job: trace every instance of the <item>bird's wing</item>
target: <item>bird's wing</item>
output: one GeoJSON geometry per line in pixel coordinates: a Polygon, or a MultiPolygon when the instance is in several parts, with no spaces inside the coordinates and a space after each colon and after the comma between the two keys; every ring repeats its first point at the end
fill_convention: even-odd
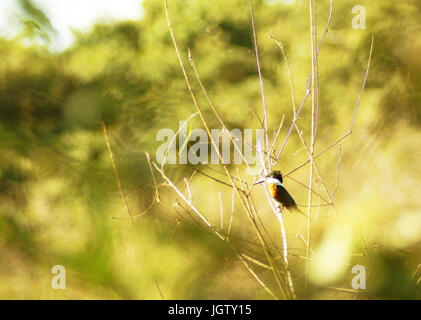
{"type": "Polygon", "coordinates": [[[279,184],[276,186],[278,190],[277,192],[277,196],[282,204],[287,208],[294,207],[296,207],[296,204],[293,198],[292,197],[284,187],[282,184],[279,184]]]}

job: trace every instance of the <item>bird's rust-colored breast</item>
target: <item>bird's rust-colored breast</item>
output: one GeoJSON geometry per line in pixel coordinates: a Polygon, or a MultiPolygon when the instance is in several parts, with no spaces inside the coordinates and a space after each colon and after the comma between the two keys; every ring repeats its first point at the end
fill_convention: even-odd
{"type": "Polygon", "coordinates": [[[270,197],[276,198],[277,194],[277,190],[276,185],[275,183],[270,183],[268,187],[269,193],[272,196],[270,197]]]}

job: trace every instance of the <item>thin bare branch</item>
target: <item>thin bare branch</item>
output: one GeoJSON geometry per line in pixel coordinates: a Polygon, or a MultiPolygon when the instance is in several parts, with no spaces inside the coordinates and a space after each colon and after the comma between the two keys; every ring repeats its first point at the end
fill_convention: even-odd
{"type": "Polygon", "coordinates": [[[104,120],[102,120],[103,132],[104,136],[107,146],[110,158],[115,176],[120,193],[127,212],[132,225],[134,226],[134,221],[133,219],[131,210],[128,204],[128,202],[123,189],[121,181],[116,164],[113,151],[112,150],[111,144],[107,127],[104,120]]]}
{"type": "Polygon", "coordinates": [[[258,48],[258,43],[256,30],[255,23],[254,11],[253,9],[252,0],[249,0],[249,6],[251,18],[253,37],[254,45],[254,49],[259,80],[260,89],[261,93],[262,104],[263,116],[263,120],[265,135],[265,150],[267,151],[269,148],[268,130],[268,126],[267,107],[265,99],[263,81],[260,64],[258,48]]]}
{"type": "Polygon", "coordinates": [[[231,209],[231,215],[228,229],[227,234],[227,242],[229,242],[229,238],[231,231],[232,226],[234,217],[235,203],[235,192],[233,188],[232,192],[231,209]]]}
{"type": "Polygon", "coordinates": [[[184,128],[192,118],[198,115],[198,112],[191,114],[186,120],[180,127],[170,141],[169,141],[167,149],[164,155],[164,158],[162,162],[161,169],[163,168],[166,163],[168,156],[170,148],[172,147],[174,142],[175,142],[177,137],[184,128]]]}
{"type": "Polygon", "coordinates": [[[311,93],[311,90],[306,90],[306,94],[297,111],[294,115],[294,117],[289,128],[288,132],[280,149],[278,152],[276,158],[278,162],[280,157],[288,141],[294,127],[295,122],[298,120],[298,117],[303,107],[311,93]]]}
{"type": "MultiPolygon", "coordinates": [[[[226,165],[223,165],[224,170],[238,197],[245,212],[257,235],[267,259],[272,267],[273,276],[284,298],[287,298],[284,288],[283,280],[275,266],[275,262],[264,238],[254,219],[253,214],[238,189],[233,179],[231,174],[226,165]]],[[[213,146],[215,149],[222,164],[223,162],[222,156],[212,136],[209,128],[192,87],[179,51],[178,46],[170,20],[169,16],[167,0],[164,0],[164,5],[167,22],[171,38],[176,51],[177,56],[184,78],[195,107],[199,115],[203,125],[213,146]]]]}
{"type": "Polygon", "coordinates": [[[341,157],[342,149],[340,144],[339,147],[338,157],[337,168],[337,175],[336,184],[333,192],[331,197],[333,200],[335,196],[339,186],[340,177],[341,167],[341,157]]]}
{"type": "Polygon", "coordinates": [[[218,195],[220,207],[219,210],[220,208],[220,230],[223,230],[224,223],[223,219],[224,221],[223,212],[223,204],[221,190],[218,190],[218,195]]]}
{"type": "MultiPolygon", "coordinates": [[[[310,153],[309,157],[310,165],[309,179],[308,206],[307,217],[308,215],[307,226],[306,256],[308,259],[310,252],[310,246],[312,202],[313,177],[314,149],[316,138],[315,133],[317,114],[316,116],[318,100],[316,76],[317,68],[317,61],[315,44],[317,40],[317,24],[315,7],[316,5],[316,0],[309,0],[310,28],[311,61],[311,128],[310,149],[310,153]]],[[[307,259],[306,261],[305,270],[305,289],[307,289],[308,277],[308,268],[309,264],[307,259]]]]}
{"type": "MultiPolygon", "coordinates": [[[[288,247],[285,227],[282,214],[282,209],[279,203],[273,200],[270,196],[268,192],[267,188],[265,188],[265,194],[272,209],[279,222],[280,226],[281,236],[282,241],[283,257],[284,263],[287,276],[287,282],[293,299],[296,299],[295,293],[294,286],[288,264],[288,247]]],[[[268,173],[268,170],[266,169],[262,152],[258,153],[258,154],[265,177],[268,173]]],[[[258,142],[257,148],[261,150],[261,144],[258,142]]]]}
{"type": "MultiPolygon", "coordinates": [[[[353,129],[358,111],[362,94],[364,90],[368,75],[374,46],[374,37],[372,37],[370,52],[366,69],[363,81],[359,95],[356,104],[354,111],[353,118],[351,123],[350,130],[341,137],[329,145],[327,146],[321,151],[316,154],[315,154],[313,158],[315,159],[322,155],[335,146],[351,134],[352,134],[353,129]]],[[[284,176],[287,176],[295,172],[310,162],[310,158],[301,164],[285,174],[284,176]]]]}
{"type": "Polygon", "coordinates": [[[148,152],[145,152],[145,153],[147,160],[150,171],[153,179],[155,191],[156,197],[155,199],[158,204],[159,204],[161,200],[160,199],[159,192],[156,181],[155,177],[151,163],[151,161],[150,156],[148,152]]]}

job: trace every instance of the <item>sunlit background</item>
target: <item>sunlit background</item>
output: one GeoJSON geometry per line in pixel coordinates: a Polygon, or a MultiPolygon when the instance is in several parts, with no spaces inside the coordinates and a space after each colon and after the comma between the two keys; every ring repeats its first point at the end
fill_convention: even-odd
{"type": "MultiPolygon", "coordinates": [[[[96,23],[102,22],[107,23],[123,20],[139,20],[142,16],[141,0],[124,0],[123,5],[120,1],[106,0],[97,0],[87,1],[77,0],[73,1],[63,0],[40,0],[36,2],[37,8],[41,10],[47,16],[52,27],[56,31],[54,42],[51,46],[52,49],[59,51],[66,49],[72,44],[75,38],[73,32],[74,31],[86,32],[96,23]]],[[[0,3],[0,36],[10,38],[17,36],[22,30],[17,22],[22,16],[25,10],[25,3],[18,0],[5,0],[0,3]]]]}
{"type": "MultiPolygon", "coordinates": [[[[186,192],[184,177],[189,180],[193,203],[222,234],[230,233],[228,244],[211,233],[179,197],[155,171],[161,202],[155,200],[155,186],[145,152],[155,161],[157,131],[163,128],[178,129],[179,123],[195,112],[169,33],[162,0],[81,1],[75,0],[1,0],[0,5],[0,299],[272,299],[268,293],[237,257],[232,248],[249,257],[248,264],[271,291],[278,290],[255,234],[237,198],[232,205],[232,189],[195,171],[196,168],[225,182],[221,166],[166,165],[165,171],[182,192],[186,192]],[[106,122],[122,187],[135,220],[133,229],[119,191],[101,122],[106,122]],[[59,264],[66,268],[66,290],[52,288],[52,267],[59,264]],[[222,199],[222,222],[219,193],[222,199]]],[[[301,216],[284,212],[290,255],[290,267],[298,299],[420,299],[421,272],[421,173],[419,169],[421,148],[421,4],[418,0],[392,1],[376,0],[334,1],[333,17],[319,56],[320,112],[316,154],[348,131],[364,75],[373,35],[375,42],[371,67],[352,135],[315,160],[325,184],[316,177],[314,203],[309,259],[306,255],[307,220],[301,216]],[[352,285],[354,265],[363,266],[366,271],[366,289],[356,290],[352,285]],[[366,10],[366,29],[353,29],[354,5],[362,5],[366,10]],[[334,195],[334,207],[318,205],[334,195]],[[308,282],[304,272],[308,258],[308,282]]],[[[189,47],[204,85],[229,128],[252,129],[260,127],[261,97],[254,53],[248,0],[187,1],[169,0],[169,12],[183,59],[210,127],[221,127],[209,107],[186,57],[189,47]]],[[[284,119],[279,146],[286,135],[293,116],[288,71],[284,58],[268,33],[274,33],[283,44],[292,72],[297,106],[303,100],[311,67],[308,1],[255,0],[254,7],[270,132],[284,119]]],[[[278,224],[260,187],[252,192],[258,213],[275,247],[282,247],[278,224]]],[[[294,130],[276,168],[288,172],[309,158],[294,130]]],[[[308,165],[285,178],[285,185],[300,205],[308,202],[308,165]]],[[[310,135],[311,110],[308,100],[297,122],[307,142],[310,135]]],[[[330,1],[317,1],[319,39],[328,21],[330,1]]],[[[230,165],[231,173],[244,175],[245,166],[230,165]]],[[[191,122],[194,129],[203,127],[197,117],[191,122]]]]}

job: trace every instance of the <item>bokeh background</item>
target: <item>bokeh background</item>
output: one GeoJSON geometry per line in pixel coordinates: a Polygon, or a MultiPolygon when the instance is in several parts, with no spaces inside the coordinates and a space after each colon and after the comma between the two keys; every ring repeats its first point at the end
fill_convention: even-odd
{"type": "MultiPolygon", "coordinates": [[[[154,200],[155,189],[145,153],[150,152],[153,161],[160,142],[156,142],[156,133],[163,128],[178,129],[178,124],[195,111],[184,81],[169,34],[162,0],[138,1],[139,18],[103,20],[90,27],[74,31],[73,40],[63,41],[49,13],[48,1],[15,0],[17,13],[1,23],[0,42],[0,299],[161,299],[267,299],[271,298],[224,243],[173,204],[179,200],[157,174],[161,200],[131,226],[118,189],[101,126],[101,118],[107,124],[118,170],[133,213],[143,212],[154,200]],[[51,286],[53,265],[66,266],[67,290],[54,290],[51,286]]],[[[316,153],[348,131],[364,74],[372,36],[375,40],[371,68],[353,133],[342,144],[340,178],[335,198],[336,220],[328,207],[315,207],[311,233],[312,258],[309,267],[309,283],[304,290],[305,244],[301,238],[306,232],[306,218],[284,213],[290,249],[290,264],[299,299],[420,299],[421,229],[420,173],[421,140],[421,3],[417,0],[347,0],[334,2],[333,19],[319,58],[320,119],[316,153]],[[352,292],[352,266],[363,265],[367,271],[366,290],[352,292]],[[352,9],[356,4],[366,7],[366,30],[352,29],[352,9]]],[[[203,82],[229,128],[259,128],[259,123],[253,110],[260,114],[260,92],[254,54],[248,2],[243,0],[186,1],[169,0],[170,17],[187,66],[187,48],[191,49],[203,82]]],[[[307,78],[311,68],[307,1],[255,0],[254,5],[270,130],[277,128],[282,117],[289,123],[292,115],[288,73],[284,59],[267,33],[273,32],[283,44],[291,65],[298,104],[304,96],[307,78]]],[[[218,195],[220,189],[225,213],[222,229],[226,232],[230,219],[232,190],[196,173],[191,182],[193,201],[217,227],[221,226],[218,195]]],[[[264,257],[244,213],[236,202],[231,233],[232,245],[259,260],[264,257]]],[[[293,132],[277,168],[287,172],[306,160],[306,152],[293,132]]],[[[337,167],[339,147],[335,147],[316,161],[330,191],[334,191],[338,175],[337,167]]],[[[262,220],[275,242],[280,243],[279,226],[259,188],[253,194],[262,220]]],[[[166,172],[184,192],[183,178],[189,178],[197,167],[189,165],[166,165],[166,172]]],[[[287,178],[285,184],[299,203],[307,203],[307,189],[287,178]]],[[[329,11],[329,1],[318,1],[319,37],[325,26],[329,11]]],[[[305,137],[309,138],[310,106],[307,102],[298,123],[305,137]]],[[[270,288],[276,287],[269,271],[257,265],[251,265],[270,288]]],[[[212,128],[220,127],[200,93],[199,101],[212,128]]],[[[291,176],[307,184],[308,170],[307,166],[291,176]]],[[[201,165],[200,169],[218,177],[218,165],[211,170],[201,165]]],[[[232,165],[229,170],[244,172],[244,167],[232,165]]],[[[281,131],[281,141],[288,131],[286,124],[281,131]]],[[[320,182],[316,180],[315,189],[322,193],[320,182]]],[[[202,127],[197,119],[192,122],[193,127],[202,127]]],[[[199,92],[197,82],[192,85],[199,92]]]]}

